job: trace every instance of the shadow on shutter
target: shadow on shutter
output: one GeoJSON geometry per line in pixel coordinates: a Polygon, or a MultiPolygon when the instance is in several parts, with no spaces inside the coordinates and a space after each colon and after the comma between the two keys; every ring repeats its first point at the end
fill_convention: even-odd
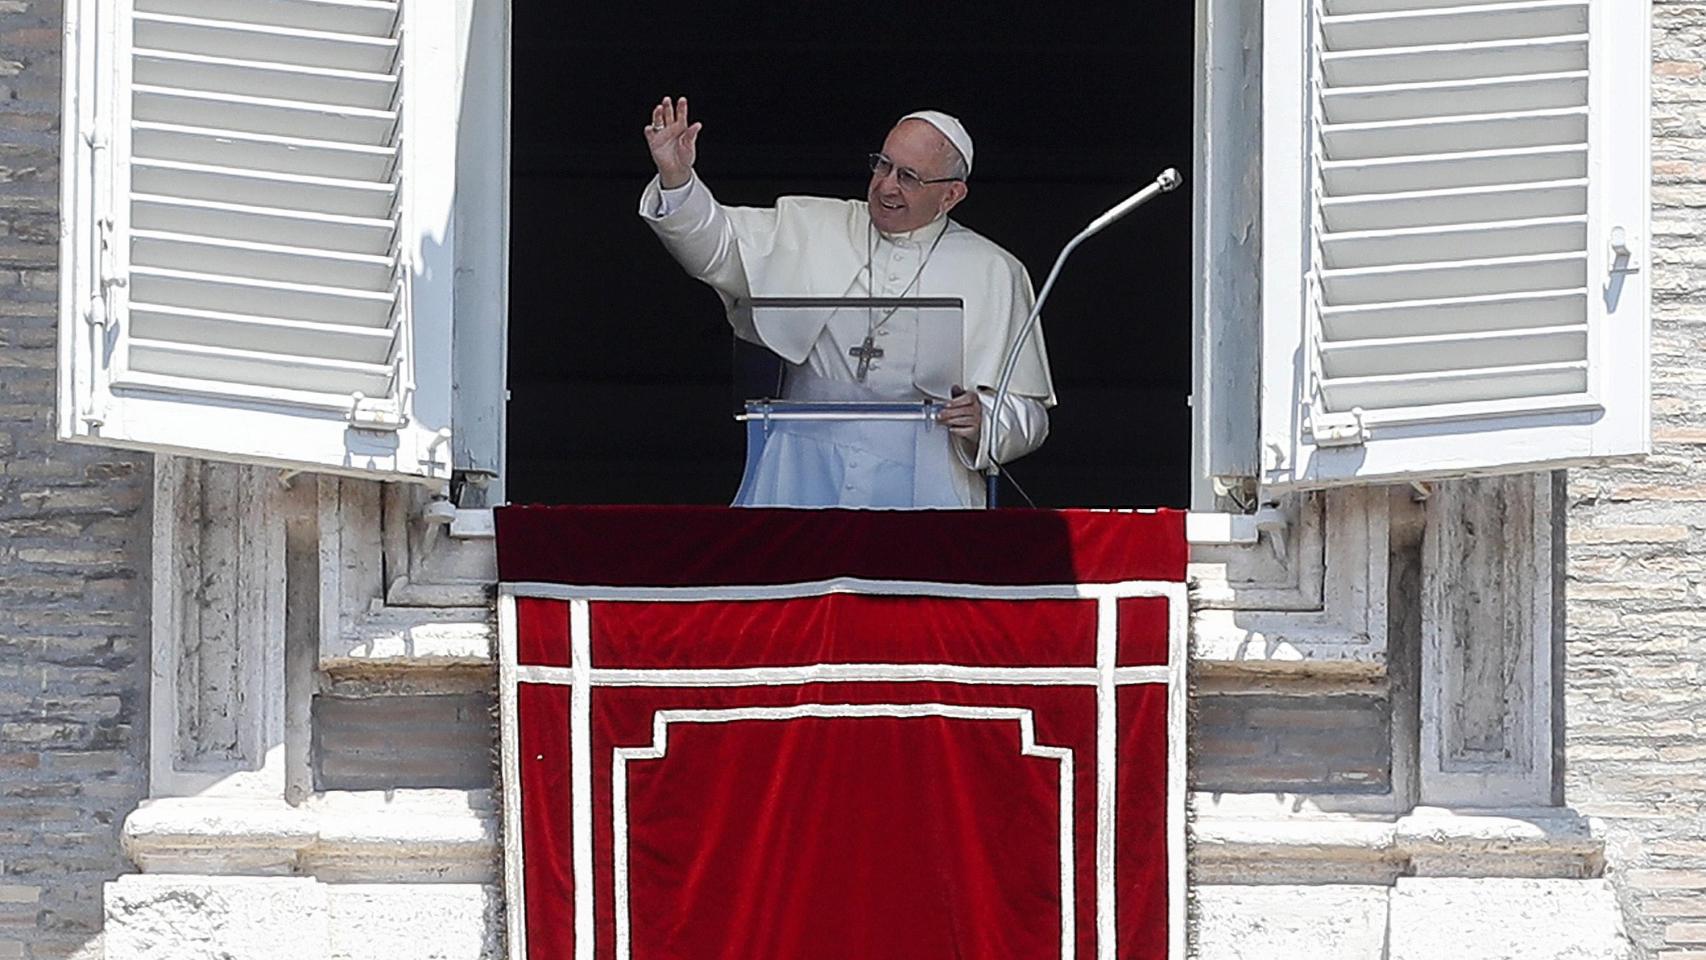
{"type": "MultiPolygon", "coordinates": [[[[1277,65],[1293,64],[1292,89],[1306,91],[1300,110],[1302,176],[1292,183],[1266,179],[1266,190],[1296,189],[1295,220],[1267,224],[1268,272],[1303,269],[1298,304],[1264,304],[1265,335],[1264,480],[1280,487],[1541,468],[1645,451],[1646,306],[1644,285],[1611,298],[1606,284],[1626,279],[1598,248],[1616,224],[1645,235],[1645,130],[1621,143],[1606,121],[1608,111],[1646,117],[1645,33],[1629,25],[1607,30],[1606,6],[1583,0],[1308,0],[1299,7],[1301,50],[1277,65]],[[1637,178],[1643,185],[1633,203],[1609,195],[1595,177],[1637,178]]],[[[1289,38],[1284,27],[1268,31],[1269,44],[1289,38]]],[[[1269,92],[1286,83],[1270,75],[1269,92]]]]}

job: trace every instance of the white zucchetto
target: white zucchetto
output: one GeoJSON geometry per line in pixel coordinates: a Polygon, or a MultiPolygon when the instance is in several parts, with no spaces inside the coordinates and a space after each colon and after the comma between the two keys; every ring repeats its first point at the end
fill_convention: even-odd
{"type": "Polygon", "coordinates": [[[930,124],[945,136],[956,149],[964,160],[968,176],[972,168],[973,154],[973,146],[971,138],[963,124],[956,118],[940,111],[932,110],[923,110],[910,113],[901,118],[901,122],[911,119],[922,120],[930,124]]]}

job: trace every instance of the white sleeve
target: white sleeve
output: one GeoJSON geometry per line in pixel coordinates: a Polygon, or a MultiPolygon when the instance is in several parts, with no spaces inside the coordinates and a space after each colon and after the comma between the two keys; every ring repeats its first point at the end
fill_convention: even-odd
{"type": "Polygon", "coordinates": [[[707,283],[731,300],[741,300],[750,297],[747,279],[734,229],[723,207],[717,203],[709,188],[696,176],[685,186],[665,191],[655,176],[642,193],[638,212],[674,257],[690,275],[707,283]]]}
{"type": "MultiPolygon", "coordinates": [[[[1009,393],[1001,406],[999,463],[1010,463],[1037,449],[1046,439],[1049,429],[1048,412],[1043,400],[1009,393]]],[[[980,390],[978,395],[983,411],[984,425],[975,458],[970,453],[970,445],[962,440],[953,445],[963,466],[973,470],[984,470],[990,463],[989,447],[992,436],[994,392],[980,390]]]]}
{"type": "Polygon", "coordinates": [[[690,178],[689,182],[675,188],[659,188],[657,192],[655,208],[647,212],[647,219],[660,219],[669,217],[682,207],[693,189],[693,182],[690,178]]]}

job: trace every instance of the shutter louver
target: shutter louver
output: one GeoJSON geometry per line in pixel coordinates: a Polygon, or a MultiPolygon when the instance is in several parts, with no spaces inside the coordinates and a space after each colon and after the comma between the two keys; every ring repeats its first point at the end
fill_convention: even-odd
{"type": "Polygon", "coordinates": [[[1431,4],[1414,0],[1319,0],[1317,188],[1318,415],[1407,411],[1425,417],[1429,406],[1587,394],[1587,0],[1431,4]],[[1546,55],[1509,56],[1540,47],[1546,55]]]}
{"type": "Polygon", "coordinates": [[[324,395],[323,403],[349,408],[354,394],[392,400],[402,387],[399,310],[403,280],[399,253],[400,19],[396,3],[264,0],[137,0],[133,26],[130,248],[130,342],[124,381],[173,378],[213,392],[229,384],[246,396],[254,386],[324,395]]]}
{"type": "MultiPolygon", "coordinates": [[[[84,17],[111,18],[89,57],[114,79],[95,116],[88,209],[101,227],[97,267],[75,281],[92,286],[87,351],[94,358],[87,373],[69,378],[77,415],[60,421],[67,438],[358,473],[442,476],[448,409],[423,411],[413,394],[419,361],[416,317],[422,234],[445,225],[413,222],[405,111],[410,78],[409,14],[397,0],[127,0],[111,6],[78,0],[84,17]]],[[[449,57],[417,67],[432,74],[455,70],[449,57]]],[[[72,257],[89,249],[72,243],[72,257]]]]}
{"type": "MultiPolygon", "coordinates": [[[[1645,446],[1644,414],[1633,443],[1588,436],[1547,451],[1542,443],[1468,452],[1440,447],[1446,439],[1502,428],[1545,426],[1535,416],[1590,425],[1603,420],[1608,401],[1602,322],[1613,309],[1639,319],[1645,364],[1645,287],[1624,291],[1624,277],[1597,251],[1611,222],[1644,231],[1645,207],[1616,210],[1592,178],[1604,174],[1610,134],[1598,110],[1615,109],[1646,115],[1644,80],[1620,88],[1605,84],[1619,59],[1605,24],[1607,0],[1308,0],[1302,14],[1302,143],[1301,341],[1290,348],[1300,367],[1290,374],[1294,457],[1268,459],[1269,480],[1280,486],[1526,467],[1631,452],[1645,446]],[[1417,439],[1411,456],[1377,454],[1378,440],[1417,439]],[[1629,303],[1607,303],[1607,269],[1629,303]]],[[[1645,169],[1625,169],[1621,175],[1647,178],[1645,169]]],[[[1284,338],[1265,335],[1274,354],[1284,338]]],[[[1644,143],[1624,147],[1644,157],[1644,143]]]]}

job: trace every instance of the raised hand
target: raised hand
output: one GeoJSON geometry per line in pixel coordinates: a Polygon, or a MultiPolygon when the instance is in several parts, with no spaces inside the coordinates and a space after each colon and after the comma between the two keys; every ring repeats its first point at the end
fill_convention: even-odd
{"type": "Polygon", "coordinates": [[[691,181],[693,168],[696,158],[696,143],[702,124],[689,122],[687,97],[673,100],[665,96],[659,104],[653,107],[651,124],[646,127],[644,134],[653,160],[659,174],[661,186],[667,189],[682,186],[691,181]]]}

